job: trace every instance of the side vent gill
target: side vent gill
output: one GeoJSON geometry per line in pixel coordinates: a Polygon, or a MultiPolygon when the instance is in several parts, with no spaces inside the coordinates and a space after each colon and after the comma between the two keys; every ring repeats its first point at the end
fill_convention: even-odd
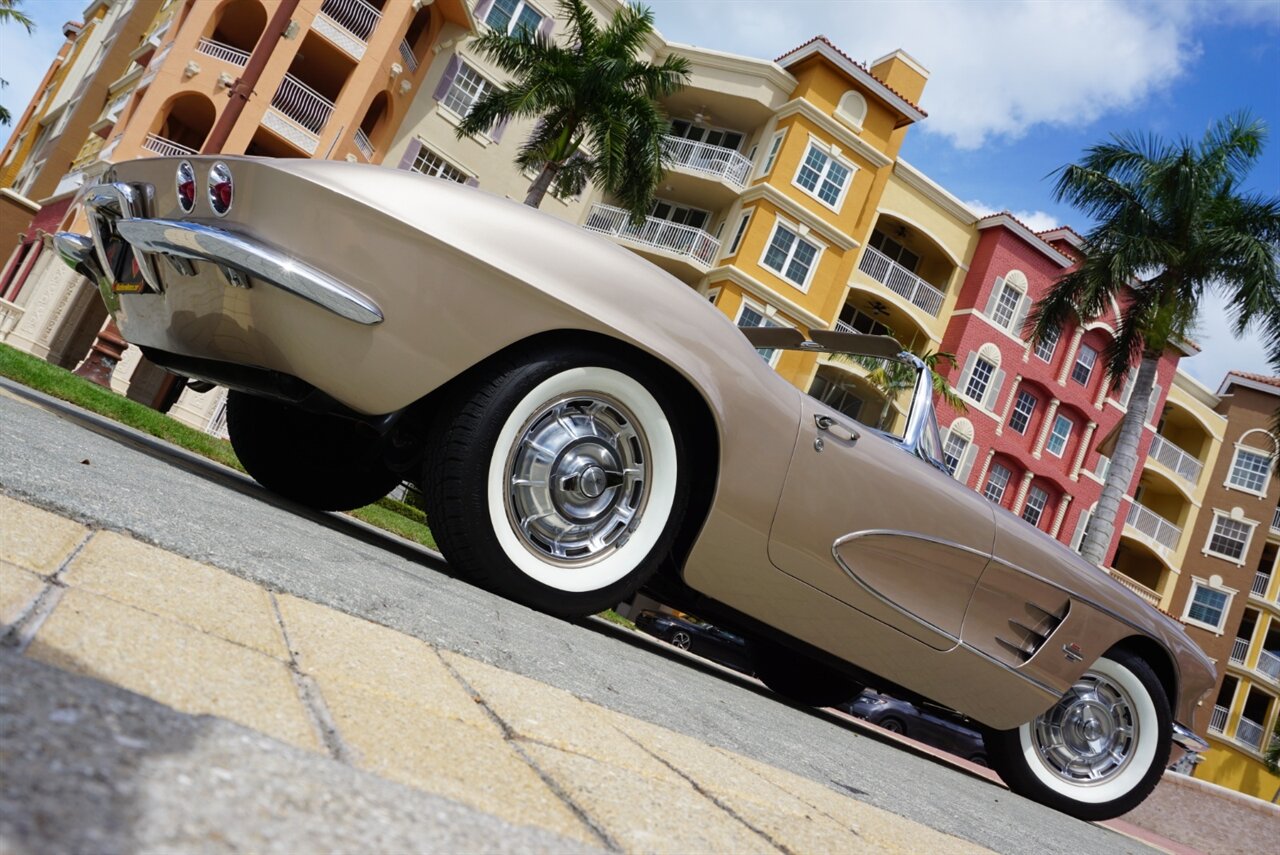
{"type": "Polygon", "coordinates": [[[1069,609],[1069,601],[1065,602],[1054,611],[1050,611],[1033,602],[1025,602],[1026,614],[1018,619],[1011,618],[1007,621],[1010,629],[1010,638],[996,636],[996,642],[1013,656],[1018,665],[1030,660],[1039,650],[1066,617],[1069,609]]]}

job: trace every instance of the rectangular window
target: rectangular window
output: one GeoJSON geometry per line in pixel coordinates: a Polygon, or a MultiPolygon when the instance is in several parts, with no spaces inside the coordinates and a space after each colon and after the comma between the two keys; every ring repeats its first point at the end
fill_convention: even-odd
{"type": "Polygon", "coordinates": [[[1037,403],[1037,399],[1025,390],[1020,390],[1017,395],[1014,409],[1008,425],[1019,434],[1025,434],[1037,403]]]}
{"type": "Polygon", "coordinates": [[[739,248],[744,235],[753,212],[749,211],[743,213],[725,257],[735,255],[739,248]]]}
{"type": "Polygon", "coordinates": [[[1241,562],[1247,549],[1253,525],[1217,513],[1207,546],[1207,552],[1235,562],[1241,562]]]}
{"type": "Polygon", "coordinates": [[[773,167],[778,155],[786,133],[786,131],[782,131],[775,134],[772,138],[769,149],[760,173],[762,176],[770,173],[773,167]]]}
{"type": "Polygon", "coordinates": [[[442,99],[440,103],[458,116],[465,117],[478,99],[494,85],[466,63],[462,62],[442,99]]]}
{"type": "Polygon", "coordinates": [[[944,444],[943,455],[943,460],[949,471],[954,477],[969,445],[969,440],[953,432],[949,432],[944,444]]]}
{"type": "Polygon", "coordinates": [[[1059,414],[1055,419],[1051,434],[1047,442],[1047,449],[1049,453],[1057,457],[1062,457],[1065,451],[1074,424],[1067,416],[1059,414]]]}
{"type": "Polygon", "coordinates": [[[1032,525],[1039,527],[1048,499],[1048,493],[1043,488],[1033,485],[1030,489],[1027,499],[1021,514],[1023,519],[1032,525]]]}
{"type": "Polygon", "coordinates": [[[797,185],[832,208],[837,208],[842,200],[852,169],[841,164],[834,158],[811,142],[794,180],[797,185]]]}
{"type": "Polygon", "coordinates": [[[1060,335],[1060,330],[1051,330],[1046,332],[1044,336],[1037,344],[1035,348],[1035,355],[1041,360],[1045,362],[1050,362],[1054,354],[1060,335]]]}
{"type": "Polygon", "coordinates": [[[545,17],[523,0],[495,0],[484,22],[491,28],[510,34],[535,33],[545,17]]]}
{"type": "Polygon", "coordinates": [[[1254,493],[1264,494],[1267,479],[1270,474],[1270,460],[1268,454],[1238,447],[1228,478],[1229,484],[1254,493]]]}
{"type": "Polygon", "coordinates": [[[997,505],[1001,502],[1011,476],[1011,470],[1000,464],[992,464],[987,483],[983,491],[983,496],[997,505]]]}
{"type": "Polygon", "coordinates": [[[774,231],[762,260],[762,265],[773,270],[802,289],[806,289],[820,249],[780,222],[775,225],[774,231]]]}
{"type": "MultiPolygon", "coordinates": [[[[774,328],[784,326],[770,318],[763,312],[750,304],[744,302],[740,309],[736,324],[742,328],[761,327],[774,328]]],[[[767,362],[772,365],[780,353],[778,349],[764,348],[756,348],[757,352],[767,362]]]]}
{"type": "Polygon", "coordinates": [[[468,180],[469,176],[453,165],[447,162],[437,154],[426,147],[422,145],[409,168],[413,171],[426,175],[439,177],[460,183],[464,183],[468,180]]]}
{"type": "Polygon", "coordinates": [[[898,242],[879,231],[873,231],[870,243],[872,247],[896,263],[910,272],[915,272],[920,260],[919,256],[898,242]]]}
{"type": "Polygon", "coordinates": [[[1098,356],[1098,351],[1081,343],[1071,375],[1073,380],[1081,385],[1087,385],[1098,356]]]}
{"type": "Polygon", "coordinates": [[[1210,588],[1199,580],[1193,580],[1194,590],[1186,612],[1187,619],[1211,628],[1215,631],[1221,631],[1230,597],[1227,592],[1210,588]]]}
{"type": "Polygon", "coordinates": [[[979,358],[975,362],[964,391],[965,396],[980,404],[983,402],[996,367],[985,359],[979,358]]]}
{"type": "Polygon", "coordinates": [[[1006,282],[1003,287],[993,311],[993,319],[1000,327],[1011,328],[1022,295],[1021,291],[1006,282]]]}

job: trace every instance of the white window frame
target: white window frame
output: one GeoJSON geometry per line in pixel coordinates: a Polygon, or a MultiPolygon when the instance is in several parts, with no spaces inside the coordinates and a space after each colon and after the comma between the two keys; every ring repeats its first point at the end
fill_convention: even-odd
{"type": "Polygon", "coordinates": [[[1073,365],[1069,374],[1069,378],[1078,385],[1085,387],[1092,381],[1099,354],[1098,350],[1082,342],[1078,347],[1073,365]],[[1087,373],[1084,381],[1080,381],[1076,376],[1076,371],[1084,362],[1083,357],[1086,352],[1092,354],[1086,365],[1087,373]]]}
{"type": "Polygon", "coordinates": [[[757,263],[760,268],[768,271],[783,281],[803,292],[807,293],[827,245],[816,240],[809,234],[803,234],[798,225],[778,216],[766,241],[761,255],[757,263]],[[794,257],[796,249],[801,241],[814,246],[816,251],[803,283],[798,283],[786,276],[785,272],[794,257]],[[781,271],[766,264],[765,260],[772,246],[779,229],[785,229],[796,237],[783,262],[781,271]]]}
{"type": "Polygon", "coordinates": [[[1019,389],[1016,394],[1008,425],[1014,432],[1024,435],[1030,428],[1032,419],[1040,400],[1029,391],[1024,389],[1019,389]],[[1021,404],[1024,397],[1031,399],[1031,407],[1025,411],[1026,422],[1020,431],[1014,424],[1014,418],[1022,412],[1021,404]]]}
{"type": "Polygon", "coordinates": [[[1023,520],[1038,528],[1043,520],[1045,511],[1050,497],[1048,491],[1038,485],[1032,484],[1029,489],[1028,495],[1020,515],[1023,520]],[[1036,509],[1036,519],[1032,521],[1026,517],[1028,508],[1036,509]],[[1038,495],[1042,497],[1037,505],[1032,499],[1038,495]]]}
{"type": "Polygon", "coordinates": [[[946,438],[943,443],[942,458],[944,464],[947,468],[953,478],[957,478],[960,469],[963,465],[965,455],[974,441],[966,437],[953,431],[948,431],[946,438]],[[955,456],[956,461],[956,465],[954,469],[947,463],[948,447],[953,439],[962,444],[958,456],[955,456]]]}
{"type": "Polygon", "coordinates": [[[744,238],[755,209],[753,207],[743,211],[730,243],[723,257],[728,258],[735,256],[740,249],[742,241],[744,238]]]}
{"type": "Polygon", "coordinates": [[[1229,513],[1214,508],[1214,516],[1208,531],[1202,554],[1215,557],[1228,562],[1237,566],[1244,566],[1252,542],[1252,538],[1258,527],[1258,523],[1244,518],[1236,519],[1229,513]],[[1239,557],[1232,556],[1212,549],[1211,545],[1218,528],[1219,520],[1223,520],[1247,527],[1248,531],[1239,557]]]}
{"type": "Polygon", "coordinates": [[[1009,484],[1012,479],[1012,470],[1000,463],[993,463],[989,468],[985,482],[982,489],[982,496],[994,504],[999,505],[1002,503],[1004,496],[1008,489],[1009,484]],[[996,469],[999,469],[1005,473],[1005,477],[998,496],[993,499],[988,493],[996,469]]]}
{"type": "Polygon", "coordinates": [[[856,165],[832,152],[831,147],[811,135],[806,150],[798,165],[792,180],[792,185],[824,206],[838,213],[844,202],[857,170],[856,165]],[[833,204],[822,198],[819,193],[830,172],[830,167],[832,163],[848,171],[845,180],[840,186],[838,198],[833,204]],[[804,187],[799,180],[801,174],[806,167],[813,169],[808,163],[810,152],[816,152],[826,159],[820,171],[813,190],[804,187]]]}
{"type": "Polygon", "coordinates": [[[708,288],[705,295],[707,300],[713,305],[715,305],[722,290],[720,287],[708,288]]]}
{"type": "Polygon", "coordinates": [[[426,145],[421,139],[417,139],[420,148],[415,154],[413,160],[408,166],[408,170],[417,174],[440,178],[464,184],[474,176],[456,165],[438,152],[426,145]],[[424,156],[436,159],[440,164],[433,173],[414,168],[424,156]],[[446,169],[456,172],[460,179],[448,174],[440,174],[446,169]]]}
{"type": "Polygon", "coordinates": [[[1037,358],[1046,363],[1050,363],[1055,355],[1057,346],[1061,338],[1061,330],[1055,330],[1053,331],[1046,331],[1046,336],[1041,339],[1035,347],[1034,352],[1037,358]],[[1042,353],[1043,350],[1047,350],[1047,353],[1042,353]],[[1047,334],[1051,332],[1052,338],[1047,334]]]}
{"type": "Polygon", "coordinates": [[[1272,475],[1270,460],[1271,453],[1256,448],[1237,443],[1231,464],[1227,471],[1227,476],[1223,486],[1227,488],[1262,498],[1265,498],[1267,485],[1272,475]],[[1233,480],[1234,475],[1242,453],[1249,454],[1262,458],[1266,463],[1266,470],[1263,475],[1262,487],[1260,491],[1240,484],[1233,480]]]}
{"type": "MultiPolygon", "coordinates": [[[[765,305],[755,302],[744,297],[734,317],[734,325],[740,329],[757,327],[742,327],[740,323],[743,313],[748,309],[760,315],[764,322],[760,327],[767,328],[784,328],[792,326],[777,318],[774,314],[769,313],[765,305]]],[[[782,348],[757,348],[757,353],[761,350],[772,350],[769,358],[765,360],[769,366],[775,368],[783,352],[782,348]]],[[[763,353],[760,358],[764,358],[763,353]]]]}
{"type": "MultiPolygon", "coordinates": [[[[538,25],[533,28],[534,35],[549,16],[536,5],[525,0],[518,0],[508,23],[505,33],[510,36],[518,22],[521,14],[526,8],[539,15],[538,25]]],[[[486,13],[484,24],[487,28],[495,30],[497,29],[488,23],[488,19],[496,7],[496,1],[486,13]]]]}
{"type": "Polygon", "coordinates": [[[1045,450],[1054,457],[1063,458],[1069,444],[1074,427],[1074,421],[1062,413],[1057,413],[1048,438],[1045,443],[1045,450]],[[1058,435],[1058,426],[1063,423],[1067,425],[1066,431],[1063,435],[1061,448],[1055,452],[1052,446],[1054,438],[1058,435]]]}
{"type": "Polygon", "coordinates": [[[961,391],[962,395],[977,404],[980,408],[985,409],[983,402],[999,369],[997,364],[980,355],[975,360],[965,383],[965,388],[961,391]],[[981,393],[976,397],[972,396],[969,391],[978,373],[979,367],[983,362],[991,369],[982,384],[981,393]]]}
{"type": "Polygon", "coordinates": [[[1236,591],[1230,588],[1213,586],[1205,579],[1193,576],[1191,589],[1188,594],[1181,619],[1183,623],[1195,626],[1212,632],[1219,636],[1223,634],[1224,628],[1236,591]],[[1202,588],[1215,593],[1225,595],[1226,599],[1222,607],[1221,619],[1219,624],[1215,626],[1190,616],[1191,609],[1196,604],[1195,597],[1198,591],[1202,588]]]}
{"type": "Polygon", "coordinates": [[[759,172],[760,177],[766,176],[770,174],[776,162],[786,135],[788,130],[784,129],[775,133],[772,137],[769,145],[766,151],[766,155],[759,172]]]}
{"type": "Polygon", "coordinates": [[[465,119],[478,100],[491,89],[496,88],[496,84],[487,77],[477,68],[459,57],[459,65],[448,87],[437,103],[439,108],[460,119],[465,119]],[[467,105],[466,113],[460,113],[448,103],[455,90],[466,93],[458,84],[459,79],[466,71],[475,75],[482,83],[467,105]]]}
{"type": "Polygon", "coordinates": [[[1002,282],[1002,291],[998,296],[991,321],[1000,328],[1011,331],[1014,321],[1018,316],[1018,312],[1021,301],[1025,295],[1023,291],[1007,279],[1002,282]],[[1012,304],[1009,308],[1009,314],[1006,320],[1000,320],[1000,310],[1005,304],[1005,297],[1009,294],[1014,295],[1012,304]]]}

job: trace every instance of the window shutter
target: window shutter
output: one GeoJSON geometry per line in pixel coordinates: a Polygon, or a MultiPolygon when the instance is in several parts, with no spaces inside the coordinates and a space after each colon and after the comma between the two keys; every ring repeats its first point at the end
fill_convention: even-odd
{"type": "Polygon", "coordinates": [[[995,284],[985,308],[984,313],[988,318],[994,319],[996,306],[1004,286],[1004,281],[1003,277],[997,277],[995,284]]]}
{"type": "Polygon", "coordinates": [[[969,476],[978,451],[976,443],[970,442],[962,457],[961,462],[957,469],[956,478],[962,485],[967,485],[969,476]]]}
{"type": "Polygon", "coordinates": [[[411,167],[419,152],[423,147],[423,143],[417,139],[410,140],[410,142],[397,168],[403,170],[407,170],[411,167]]]}
{"type": "Polygon", "coordinates": [[[1161,384],[1153,384],[1150,400],[1145,417],[1145,421],[1152,424],[1160,398],[1162,388],[1161,384]]]}
{"type": "Polygon", "coordinates": [[[474,17],[476,21],[482,22],[486,19],[489,12],[492,7],[494,0],[479,0],[474,9],[474,17]]]}
{"type": "Polygon", "coordinates": [[[1024,294],[1021,298],[1015,314],[1011,331],[1016,335],[1022,338],[1022,331],[1026,321],[1027,316],[1031,307],[1032,301],[1029,295],[1024,294]]]}
{"type": "Polygon", "coordinates": [[[983,405],[990,411],[995,412],[1000,393],[1006,374],[1004,370],[997,369],[994,374],[983,405]]]}
{"type": "Polygon", "coordinates": [[[473,176],[473,177],[468,178],[466,182],[465,181],[466,186],[475,187],[479,187],[479,182],[478,178],[473,176]]]}
{"type": "Polygon", "coordinates": [[[491,140],[496,143],[500,142],[508,123],[508,119],[501,119],[493,125],[488,134],[491,140]]]}
{"type": "Polygon", "coordinates": [[[457,74],[460,66],[461,61],[456,53],[450,57],[445,70],[433,94],[433,98],[438,101],[442,100],[448,92],[450,86],[457,74]]]}
{"type": "Polygon", "coordinates": [[[1082,511],[1078,517],[1077,522],[1070,545],[1071,549],[1078,551],[1084,537],[1088,521],[1090,515],[1088,511],[1082,511]]]}
{"type": "Polygon", "coordinates": [[[538,28],[538,34],[544,38],[549,39],[554,29],[556,21],[551,15],[546,15],[538,28]]]}
{"type": "Polygon", "coordinates": [[[977,356],[977,352],[970,352],[966,359],[965,363],[957,384],[956,388],[962,395],[967,386],[969,377],[972,372],[977,356]]]}

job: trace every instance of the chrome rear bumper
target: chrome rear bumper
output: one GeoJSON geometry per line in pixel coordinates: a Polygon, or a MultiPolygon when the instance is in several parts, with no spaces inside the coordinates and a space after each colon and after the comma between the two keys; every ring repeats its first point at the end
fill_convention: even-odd
{"type": "Polygon", "coordinates": [[[1177,745],[1187,751],[1203,753],[1209,750],[1210,746],[1208,742],[1196,734],[1189,728],[1175,722],[1173,726],[1172,740],[1177,745]]]}

